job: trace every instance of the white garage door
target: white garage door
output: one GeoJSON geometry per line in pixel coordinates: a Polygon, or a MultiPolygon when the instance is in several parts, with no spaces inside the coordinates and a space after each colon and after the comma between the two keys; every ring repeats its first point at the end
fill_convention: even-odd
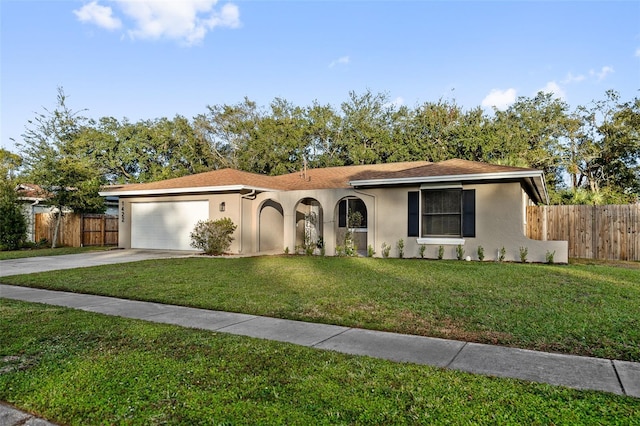
{"type": "Polygon", "coordinates": [[[131,203],[131,248],[165,249],[178,250],[194,250],[190,245],[191,241],[190,234],[199,220],[207,220],[209,216],[209,201],[186,201],[182,202],[163,202],[131,203]]]}

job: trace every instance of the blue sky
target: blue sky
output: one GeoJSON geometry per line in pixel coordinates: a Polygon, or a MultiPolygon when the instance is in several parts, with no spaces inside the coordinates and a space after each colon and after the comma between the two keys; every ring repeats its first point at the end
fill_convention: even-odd
{"type": "Polygon", "coordinates": [[[11,137],[19,141],[28,120],[45,108],[55,108],[57,87],[63,87],[72,110],[86,109],[85,115],[94,118],[109,116],[139,120],[182,115],[190,118],[206,111],[207,105],[239,103],[245,96],[265,107],[277,96],[305,107],[314,101],[339,107],[351,91],[385,92],[393,102],[410,106],[446,98],[467,110],[479,106],[505,108],[519,96],[533,96],[540,90],[550,91],[573,107],[604,99],[606,89],[618,90],[624,102],[640,96],[640,1],[355,1],[309,1],[121,0],[63,1],[1,0],[0,5],[0,102],[1,112],[0,147],[17,151],[11,137]]]}

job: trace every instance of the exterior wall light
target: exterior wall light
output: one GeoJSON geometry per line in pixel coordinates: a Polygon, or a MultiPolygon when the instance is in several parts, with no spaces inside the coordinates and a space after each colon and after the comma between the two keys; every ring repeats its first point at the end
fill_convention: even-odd
{"type": "Polygon", "coordinates": [[[219,205],[219,210],[220,212],[224,212],[226,208],[226,206],[225,202],[221,202],[219,205]]]}

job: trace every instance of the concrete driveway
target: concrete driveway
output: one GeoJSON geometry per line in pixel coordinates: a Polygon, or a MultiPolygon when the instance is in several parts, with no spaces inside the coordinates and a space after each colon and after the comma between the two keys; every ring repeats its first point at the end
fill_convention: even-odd
{"type": "Polygon", "coordinates": [[[181,251],[155,250],[129,249],[115,249],[106,251],[96,251],[79,254],[54,256],[33,257],[29,258],[6,260],[0,261],[0,277],[15,275],[66,269],[141,261],[142,260],[186,257],[193,256],[197,252],[181,251]]]}

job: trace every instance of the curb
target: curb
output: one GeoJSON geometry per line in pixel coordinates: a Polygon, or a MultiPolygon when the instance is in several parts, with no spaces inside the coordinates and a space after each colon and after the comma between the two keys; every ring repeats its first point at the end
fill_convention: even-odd
{"type": "Polygon", "coordinates": [[[57,426],[57,425],[46,420],[18,409],[4,402],[0,402],[0,426],[57,426]]]}

